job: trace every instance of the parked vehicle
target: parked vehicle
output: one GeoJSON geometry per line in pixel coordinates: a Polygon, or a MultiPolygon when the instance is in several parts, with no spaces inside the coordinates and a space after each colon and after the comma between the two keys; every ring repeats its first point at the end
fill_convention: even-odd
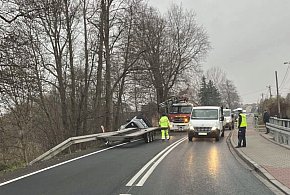
{"type": "Polygon", "coordinates": [[[223,109],[224,121],[224,127],[230,129],[228,130],[234,129],[234,121],[235,123],[234,118],[234,113],[232,113],[231,109],[223,109]]]}
{"type": "Polygon", "coordinates": [[[199,107],[194,107],[192,108],[192,112],[189,124],[188,136],[188,140],[191,141],[193,137],[200,137],[215,138],[216,142],[220,140],[220,137],[224,137],[224,122],[223,109],[222,107],[214,106],[197,106],[199,107]]]}

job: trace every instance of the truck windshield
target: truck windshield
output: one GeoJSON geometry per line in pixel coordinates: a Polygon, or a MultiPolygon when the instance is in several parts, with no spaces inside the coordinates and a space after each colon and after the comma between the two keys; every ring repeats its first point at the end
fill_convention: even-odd
{"type": "Polygon", "coordinates": [[[191,119],[202,120],[217,120],[218,118],[218,110],[216,109],[193,109],[192,112],[191,119]]]}
{"type": "Polygon", "coordinates": [[[170,114],[190,114],[192,110],[192,106],[172,106],[170,110],[170,114]]]}

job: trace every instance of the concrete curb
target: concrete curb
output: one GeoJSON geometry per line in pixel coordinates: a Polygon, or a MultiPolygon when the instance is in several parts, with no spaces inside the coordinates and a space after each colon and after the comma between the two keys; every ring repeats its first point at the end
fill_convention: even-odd
{"type": "MultiPolygon", "coordinates": [[[[262,166],[255,162],[251,159],[242,151],[234,147],[233,142],[234,144],[233,140],[232,131],[229,136],[230,137],[229,140],[230,146],[241,159],[247,164],[251,167],[260,175],[265,178],[279,189],[284,193],[286,194],[290,194],[290,189],[286,186],[281,183],[277,180],[265,169],[262,166]]],[[[265,139],[267,139],[266,137],[265,139]]]]}

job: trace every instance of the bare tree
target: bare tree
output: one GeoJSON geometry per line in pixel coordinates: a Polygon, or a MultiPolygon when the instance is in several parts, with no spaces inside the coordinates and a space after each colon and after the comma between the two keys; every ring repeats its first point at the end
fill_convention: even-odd
{"type": "Polygon", "coordinates": [[[144,62],[147,68],[145,73],[150,75],[150,81],[156,90],[157,102],[159,103],[165,100],[175,84],[185,79],[178,79],[185,77],[186,72],[190,69],[197,71],[198,63],[205,55],[210,48],[208,38],[202,27],[197,25],[193,11],[185,11],[180,7],[174,4],[169,10],[167,16],[164,18],[160,17],[154,9],[150,8],[144,12],[139,26],[139,30],[142,34],[139,33],[140,42],[145,51],[146,51],[143,56],[144,62]]]}
{"type": "MultiPolygon", "coordinates": [[[[18,148],[21,152],[21,161],[28,163],[28,144],[32,130],[31,119],[32,118],[31,111],[33,102],[33,98],[36,93],[35,86],[35,79],[33,75],[33,59],[26,44],[28,40],[23,34],[22,32],[17,29],[21,24],[19,23],[15,26],[11,26],[10,29],[0,47],[1,55],[0,73],[3,79],[1,79],[0,84],[1,97],[0,98],[1,106],[5,107],[10,114],[10,125],[15,127],[13,131],[17,132],[11,136],[11,140],[17,144],[9,146],[15,149],[18,148]]],[[[2,127],[2,133],[6,136],[11,133],[12,130],[6,128],[7,124],[2,127]]]]}
{"type": "Polygon", "coordinates": [[[226,73],[219,67],[213,67],[207,71],[206,74],[206,78],[213,81],[213,82],[218,89],[221,94],[222,103],[224,106],[229,108],[232,109],[236,107],[240,104],[240,98],[234,85],[234,83],[226,78],[226,73]]]}
{"type": "Polygon", "coordinates": [[[226,81],[223,88],[222,93],[225,94],[225,105],[229,107],[231,109],[237,108],[240,104],[240,96],[239,96],[236,88],[232,81],[228,80],[226,80],[226,81]]]}
{"type": "Polygon", "coordinates": [[[5,114],[6,118],[0,130],[6,140],[1,153],[6,153],[10,146],[15,144],[14,151],[21,161],[27,161],[32,157],[55,145],[69,137],[95,132],[101,124],[105,126],[107,130],[113,130],[117,128],[122,119],[124,111],[139,111],[144,104],[152,105],[162,102],[169,95],[187,88],[180,87],[192,81],[189,72],[198,72],[199,64],[210,48],[208,38],[201,26],[197,25],[194,14],[190,11],[185,11],[180,6],[173,5],[166,16],[161,16],[159,12],[146,4],[144,0],[101,0],[97,1],[87,0],[53,0],[49,1],[35,0],[22,1],[18,0],[7,0],[5,6],[0,8],[0,85],[0,107],[5,107],[11,111],[5,114]],[[14,119],[15,123],[8,124],[14,119]]]}
{"type": "Polygon", "coordinates": [[[205,75],[207,79],[208,79],[212,80],[216,87],[220,90],[223,88],[224,84],[225,83],[227,79],[226,77],[227,77],[225,72],[219,67],[213,67],[208,70],[207,70],[205,75]]]}

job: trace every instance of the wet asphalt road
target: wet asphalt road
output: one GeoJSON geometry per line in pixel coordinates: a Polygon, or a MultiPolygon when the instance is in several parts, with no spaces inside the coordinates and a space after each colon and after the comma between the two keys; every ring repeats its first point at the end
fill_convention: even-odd
{"type": "Polygon", "coordinates": [[[188,142],[185,133],[173,133],[170,141],[163,143],[159,140],[146,144],[142,141],[127,144],[120,146],[79,159],[13,182],[5,185],[0,186],[0,194],[10,195],[11,194],[63,194],[130,194],[161,194],[159,195],[193,194],[273,194],[265,185],[252,174],[251,170],[240,164],[231,153],[225,140],[230,131],[226,131],[226,136],[216,143],[214,139],[193,139],[193,142],[188,142]],[[157,156],[158,158],[152,159],[157,156]]]}

